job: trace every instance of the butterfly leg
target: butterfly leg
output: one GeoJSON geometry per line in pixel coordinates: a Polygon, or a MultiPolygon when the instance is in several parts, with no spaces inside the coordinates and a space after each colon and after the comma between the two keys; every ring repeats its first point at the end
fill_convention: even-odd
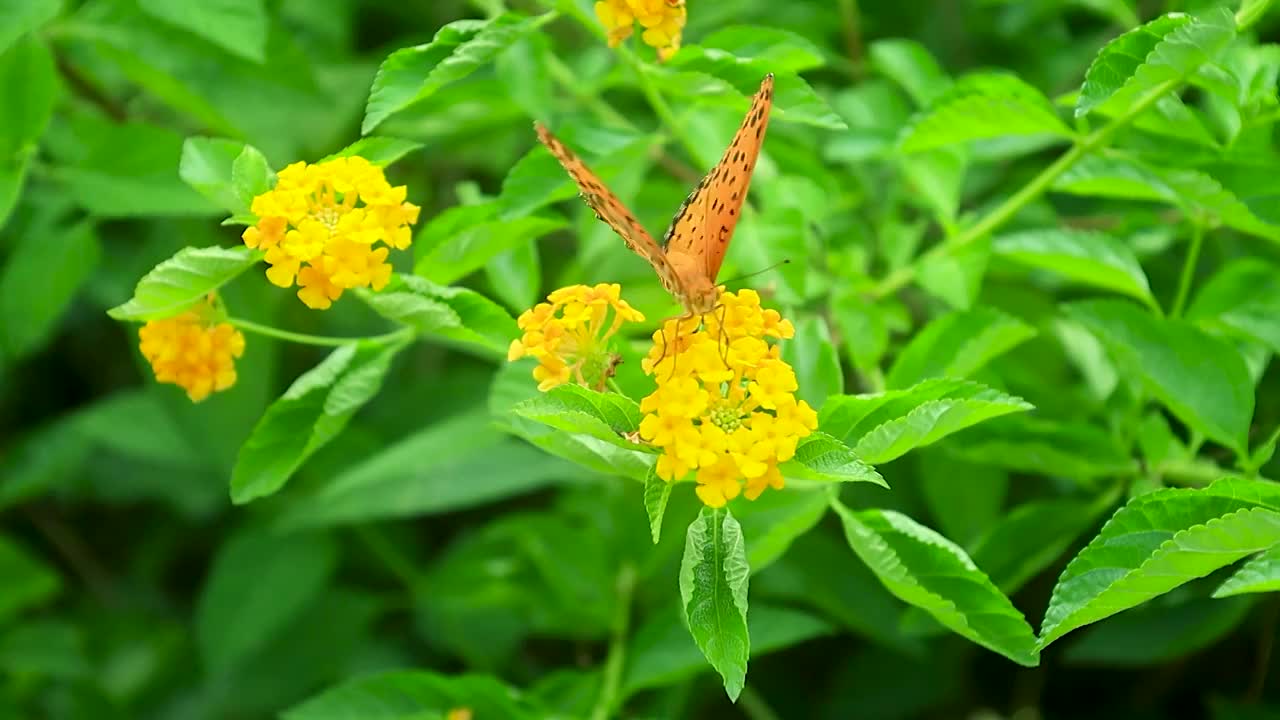
{"type": "Polygon", "coordinates": [[[721,304],[713,308],[713,314],[716,310],[720,311],[717,317],[717,327],[719,336],[717,339],[717,343],[721,350],[721,358],[726,368],[730,368],[728,359],[729,345],[729,340],[727,331],[724,324],[727,319],[727,305],[721,304]]]}

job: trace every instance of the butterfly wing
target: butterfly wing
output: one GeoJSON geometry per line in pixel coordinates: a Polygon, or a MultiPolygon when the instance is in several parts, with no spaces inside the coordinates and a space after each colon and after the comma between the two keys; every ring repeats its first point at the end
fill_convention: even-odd
{"type": "Polygon", "coordinates": [[[651,264],[666,289],[673,294],[679,295],[679,281],[668,262],[663,249],[636,219],[634,215],[621,201],[579,157],[540,123],[535,123],[535,129],[539,139],[559,162],[576,184],[584,201],[595,213],[597,218],[609,225],[622,239],[629,248],[651,264]]]}
{"type": "MultiPolygon", "coordinates": [[[[703,283],[714,284],[741,212],[768,123],[773,96],[773,74],[764,78],[747,114],[719,163],[706,175],[681,206],[662,242],[669,258],[681,255],[681,261],[672,261],[677,268],[684,269],[688,258],[698,260],[691,267],[704,273],[703,283]]],[[[693,285],[692,278],[686,280],[687,285],[693,285]]]]}

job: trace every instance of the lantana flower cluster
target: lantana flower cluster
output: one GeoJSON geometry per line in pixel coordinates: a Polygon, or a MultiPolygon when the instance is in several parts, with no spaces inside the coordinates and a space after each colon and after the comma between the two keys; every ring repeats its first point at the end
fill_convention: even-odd
{"type": "Polygon", "coordinates": [[[197,309],[173,317],[147,322],[139,331],[141,352],[151,366],[158,382],[175,384],[183,388],[192,402],[200,402],[214,392],[224,390],[234,385],[237,377],[233,361],[243,355],[245,340],[241,332],[228,323],[213,321],[197,309]]]}
{"type": "Polygon", "coordinates": [[[616,47],[632,35],[635,23],[639,22],[644,29],[641,37],[645,43],[657,49],[659,58],[665,61],[677,52],[681,43],[681,35],[687,19],[685,0],[606,0],[595,3],[595,13],[608,32],[609,47],[616,47]]]}
{"type": "Polygon", "coordinates": [[[518,326],[524,335],[510,344],[508,359],[513,361],[523,357],[534,357],[539,363],[532,373],[542,392],[571,381],[602,391],[618,360],[617,356],[610,352],[609,341],[625,322],[643,321],[644,316],[620,298],[620,286],[616,284],[599,284],[591,287],[580,284],[553,291],[544,302],[523,313],[518,319],[518,326]]]}
{"type": "Polygon", "coordinates": [[[417,222],[420,208],[406,201],[406,186],[390,186],[381,168],[359,156],[339,158],[314,164],[294,163],[279,172],[275,188],[254,198],[250,209],[258,218],[257,224],[246,229],[242,237],[248,248],[264,248],[268,279],[275,285],[286,288],[298,283],[298,297],[312,309],[326,309],[348,289],[363,287],[381,290],[389,281],[393,268],[386,262],[390,248],[403,249],[410,247],[412,236],[409,226],[417,222]]]}
{"type": "Polygon", "coordinates": [[[679,481],[696,470],[697,494],[707,506],[720,507],[741,493],[753,501],[768,487],[782,489],[784,481],[777,465],[794,457],[798,442],[817,428],[817,414],[805,401],[794,398],[799,385],[793,368],[780,357],[780,349],[766,340],[792,338],[795,328],[776,311],[762,308],[758,294],[749,289],[734,293],[721,291],[718,308],[702,317],[668,319],[653,337],[654,345],[642,368],[656,379],[657,389],[640,403],[645,414],[639,429],[642,439],[662,449],[655,471],[667,482],[679,481]]]}

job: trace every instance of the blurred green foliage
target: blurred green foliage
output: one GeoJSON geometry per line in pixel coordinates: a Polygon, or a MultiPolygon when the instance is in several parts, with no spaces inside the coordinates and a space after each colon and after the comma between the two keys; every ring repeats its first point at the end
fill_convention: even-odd
{"type": "Polygon", "coordinates": [[[1280,22],[1266,0],[985,0],[928,2],[689,0],[683,48],[664,64],[639,41],[610,50],[588,0],[190,0],[0,0],[0,718],[188,719],[609,718],[1280,717],[1271,653],[1277,631],[1280,398],[1280,152],[1280,22]],[[782,349],[820,423],[785,469],[789,486],[715,511],[653,475],[654,455],[630,441],[652,382],[639,367],[659,320],[680,312],[648,267],[581,204],[568,177],[533,136],[534,119],[556,129],[655,233],[725,147],[763,75],[776,75],[773,121],[721,279],[791,262],[745,280],[797,327],[782,349]],[[391,252],[397,275],[383,292],[353,291],[321,313],[267,282],[239,234],[278,169],[337,155],[368,157],[423,210],[410,251],[391,252]],[[560,286],[612,282],[649,319],[621,341],[616,394],[567,386],[539,395],[527,364],[503,361],[520,313],[560,286]],[[197,404],[155,379],[138,349],[137,323],[173,315],[214,292],[248,335],[235,386],[197,404]]]}

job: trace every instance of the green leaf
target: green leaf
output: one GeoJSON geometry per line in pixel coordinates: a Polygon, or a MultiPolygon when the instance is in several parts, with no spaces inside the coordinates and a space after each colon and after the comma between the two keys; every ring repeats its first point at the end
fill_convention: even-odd
{"type": "Polygon", "coordinates": [[[1207,328],[1227,331],[1267,345],[1274,352],[1280,353],[1280,267],[1258,258],[1242,258],[1227,263],[1201,287],[1186,314],[1187,319],[1207,328]]]}
{"type": "Polygon", "coordinates": [[[249,147],[241,142],[227,139],[204,137],[189,137],[184,141],[179,167],[179,175],[183,181],[221,208],[234,215],[249,215],[249,206],[233,184],[233,167],[237,158],[249,147]]]}
{"type": "Polygon", "coordinates": [[[1053,186],[1056,191],[1080,195],[1154,201],[1168,204],[1178,208],[1190,218],[1224,226],[1271,240],[1280,241],[1280,225],[1261,219],[1253,210],[1212,176],[1198,170],[1183,168],[1165,168],[1122,157],[1087,156],[1060,176],[1053,186]]]}
{"type": "Polygon", "coordinates": [[[1083,481],[1093,478],[1119,475],[1136,471],[1137,462],[1115,436],[1090,424],[1062,422],[1017,415],[976,426],[947,446],[947,451],[972,462],[991,464],[996,467],[1053,477],[1062,477],[1083,481]]]}
{"type": "Polygon", "coordinates": [[[33,619],[15,627],[0,638],[0,668],[11,677],[42,677],[66,679],[86,676],[90,669],[85,650],[85,640],[82,627],[64,621],[43,619],[33,619]]]}
{"type": "Polygon", "coordinates": [[[268,408],[241,447],[231,476],[231,494],[233,502],[242,504],[277,492],[309,457],[343,431],[352,416],[378,393],[391,362],[403,347],[404,343],[381,346],[359,346],[353,343],[339,347],[317,366],[297,378],[287,391],[268,408]]]}
{"type": "Polygon", "coordinates": [[[1137,259],[1128,245],[1105,233],[1065,228],[1046,228],[1001,235],[992,240],[992,249],[995,254],[1025,266],[1058,274],[1083,284],[1128,295],[1149,305],[1154,304],[1147,278],[1137,259]]]}
{"type": "Polygon", "coordinates": [[[785,488],[781,490],[769,490],[754,501],[735,503],[735,516],[741,526],[746,542],[746,557],[753,575],[763,570],[783,555],[795,540],[815,527],[825,514],[836,486],[828,486],[824,489],[809,489],[785,488]]]}
{"type": "Polygon", "coordinates": [[[802,315],[796,323],[795,336],[784,344],[782,358],[794,368],[799,386],[796,397],[816,407],[828,396],[843,392],[843,375],[836,346],[832,341],[830,332],[823,317],[813,315],[802,315]]]}
{"type": "Polygon", "coordinates": [[[182,181],[176,171],[183,153],[184,137],[172,129],[138,123],[119,124],[93,115],[75,115],[67,122],[79,145],[74,150],[53,146],[51,151],[58,163],[50,163],[49,176],[64,185],[67,195],[88,211],[102,218],[123,218],[145,216],[209,216],[218,214],[220,209],[182,181]]]}
{"type": "Polygon", "coordinates": [[[38,38],[28,37],[21,40],[0,55],[0,106],[6,109],[0,116],[0,169],[17,168],[33,149],[49,125],[59,87],[53,54],[38,38]]]}
{"type": "Polygon", "coordinates": [[[443,26],[429,43],[395,51],[383,61],[373,82],[362,125],[362,134],[368,134],[392,114],[430,97],[443,87],[462,79],[489,62],[523,35],[542,24],[542,19],[523,17],[508,13],[489,20],[459,20],[443,26]]]}
{"type": "Polygon", "coordinates": [[[44,226],[31,228],[16,239],[16,244],[0,270],[0,356],[19,357],[39,348],[56,329],[59,320],[71,305],[77,293],[99,263],[101,251],[93,222],[82,221],[70,226],[44,226]]]}
{"type": "Polygon", "coordinates": [[[295,499],[281,521],[289,528],[352,524],[376,519],[447,513],[519,495],[580,476],[571,465],[519,442],[507,438],[494,426],[487,412],[470,412],[435,423],[324,479],[302,496],[295,499]]]}
{"type": "Polygon", "coordinates": [[[852,396],[845,395],[830,397],[823,406],[818,425],[825,432],[853,445],[854,452],[866,462],[876,465],[891,461],[915,448],[929,445],[949,435],[994,417],[1032,409],[1031,405],[1020,398],[1008,395],[974,382],[947,378],[936,378],[921,382],[907,389],[852,396]]]}
{"type": "Polygon", "coordinates": [[[6,51],[23,35],[39,28],[56,16],[61,8],[62,4],[61,0],[7,0],[0,3],[0,52],[6,51]]]}
{"type": "Polygon", "coordinates": [[[598,392],[573,384],[557,387],[522,402],[511,408],[514,414],[571,434],[586,435],[629,450],[656,452],[651,446],[641,444],[624,436],[638,433],[641,417],[638,405],[628,397],[610,392],[598,392]]]}
{"type": "Polygon", "coordinates": [[[1059,118],[1051,102],[1038,90],[1011,74],[999,73],[975,73],[961,78],[914,117],[900,135],[899,146],[904,152],[916,152],[978,140],[1016,136],[1043,136],[1069,138],[1073,133],[1059,118]]]}
{"type": "Polygon", "coordinates": [[[268,22],[264,0],[204,0],[181,2],[170,0],[137,0],[141,9],[159,19],[171,23],[207,40],[230,53],[258,63],[265,62],[268,22]]]}
{"type": "Polygon", "coordinates": [[[515,322],[503,308],[479,293],[462,287],[446,287],[413,275],[396,275],[389,286],[378,292],[363,290],[356,293],[362,300],[383,317],[408,326],[420,335],[437,338],[466,347],[478,348],[488,355],[504,356],[512,339],[519,335],[515,322]]]}
{"type": "Polygon", "coordinates": [[[1041,629],[1040,646],[1044,647],[1074,629],[1093,623],[1163,594],[1191,580],[1202,577],[1245,556],[1268,549],[1280,541],[1280,521],[1275,490],[1263,482],[1226,479],[1199,489],[1162,489],[1133,498],[1108,521],[1099,534],[1072,560],[1056,583],[1041,629]]]}
{"type": "Polygon", "coordinates": [[[918,42],[908,39],[894,38],[874,41],[868,48],[868,62],[874,70],[899,85],[911,98],[918,108],[926,106],[951,86],[952,82],[927,48],[918,42]]]}
{"type": "Polygon", "coordinates": [[[515,692],[495,678],[485,675],[460,675],[450,676],[419,670],[397,670],[359,677],[332,688],[281,713],[282,720],[336,720],[344,718],[359,718],[363,720],[445,720],[450,710],[467,707],[476,718],[501,718],[513,720],[530,720],[541,716],[517,702],[515,692]]]}
{"type": "Polygon", "coordinates": [[[324,161],[345,157],[361,157],[380,167],[387,167],[406,156],[423,148],[423,143],[402,138],[379,136],[372,136],[359,139],[341,150],[322,159],[324,161]]]}
{"type": "Polygon", "coordinates": [[[442,675],[422,670],[394,670],[349,680],[281,713],[282,720],[337,720],[346,717],[358,717],[362,720],[445,720],[451,710],[465,706],[477,720],[483,717],[500,717],[511,720],[531,720],[543,716],[517,700],[517,693],[489,675],[442,675]]]}
{"type": "Polygon", "coordinates": [[[1235,37],[1235,20],[1226,8],[1215,8],[1197,17],[1174,12],[1161,16],[1116,38],[1102,48],[1088,70],[1075,109],[1076,116],[1083,116],[1104,102],[1115,106],[1132,104],[1140,94],[1164,83],[1181,80],[1215,57],[1235,37]]]}
{"type": "Polygon", "coordinates": [[[969,243],[950,252],[928,254],[921,257],[917,269],[917,280],[922,289],[945,302],[953,309],[967,311],[974,307],[981,289],[990,257],[990,238],[983,238],[975,242],[969,243]]]}
{"type": "Polygon", "coordinates": [[[785,477],[828,483],[853,482],[870,482],[887,488],[885,481],[873,468],[861,460],[853,450],[838,440],[822,432],[815,432],[800,440],[797,446],[795,457],[782,465],[780,469],[785,477]]]}
{"type": "Polygon", "coordinates": [[[540,142],[512,166],[503,181],[499,199],[501,220],[510,220],[524,217],[545,206],[577,195],[577,188],[557,161],[540,142]]]}
{"type": "MultiPolygon", "coordinates": [[[[490,260],[502,253],[565,227],[567,221],[558,217],[528,216],[506,221],[490,217],[445,234],[440,231],[442,215],[432,221],[419,235],[415,244],[417,248],[415,274],[440,284],[450,284],[485,266],[490,260]]],[[[481,207],[490,212],[496,209],[496,203],[481,207]]]]}
{"type": "Polygon", "coordinates": [[[232,247],[183,248],[171,258],[160,263],[138,282],[132,298],[127,302],[108,311],[110,317],[124,321],[141,321],[171,317],[184,311],[259,261],[261,254],[244,246],[232,247]]]}
{"type": "Polygon", "coordinates": [[[262,152],[252,146],[246,145],[233,162],[231,176],[232,186],[244,208],[250,208],[254,198],[269,191],[275,183],[275,175],[262,152]]]}
{"type": "Polygon", "coordinates": [[[747,58],[767,63],[777,71],[789,73],[798,73],[818,68],[826,65],[823,49],[801,35],[773,26],[751,25],[733,25],[721,28],[702,38],[701,45],[705,48],[717,48],[740,58],[747,58]]]}
{"type": "Polygon", "coordinates": [[[0,534],[0,574],[5,580],[0,586],[0,625],[24,610],[42,604],[57,594],[61,586],[60,576],[16,543],[0,534]]]}
{"type": "Polygon", "coordinates": [[[662,66],[646,65],[642,70],[655,76],[674,91],[687,93],[704,100],[708,97],[730,98],[745,111],[745,99],[755,93],[764,77],[770,73],[774,73],[774,97],[771,117],[790,123],[803,124],[833,130],[845,130],[847,126],[822,97],[799,75],[774,66],[767,58],[743,58],[726,51],[708,47],[687,46],[662,66]]]}
{"type": "Polygon", "coordinates": [[[1114,493],[1105,493],[1092,503],[1072,498],[1057,498],[1033,501],[1020,505],[1007,513],[988,529],[971,547],[974,562],[988,574],[994,584],[1010,596],[1059,559],[1085,530],[1091,527],[1102,512],[1110,508],[1116,497],[1114,493]]]}
{"type": "Polygon", "coordinates": [[[643,499],[653,542],[656,546],[660,541],[662,524],[667,506],[673,490],[673,483],[664,480],[658,476],[655,469],[651,469],[644,482],[643,499]]]}
{"type": "Polygon", "coordinates": [[[1185,321],[1153,317],[1137,306],[1123,301],[1102,300],[1074,303],[1064,306],[1067,316],[1083,324],[1103,342],[1117,359],[1142,378],[1144,386],[1182,421],[1212,439],[1244,455],[1247,447],[1247,435],[1254,408],[1253,384],[1243,359],[1232,345],[1206,333],[1185,321]]]}
{"type": "Polygon", "coordinates": [[[993,359],[1036,335],[1035,329],[1020,320],[992,308],[978,308],[970,311],[949,313],[936,318],[923,328],[898,355],[886,378],[888,388],[903,388],[932,377],[964,378],[974,373],[993,359]]]}
{"type": "Polygon", "coordinates": [[[1280,591],[1280,545],[1276,545],[1251,558],[1223,582],[1213,593],[1213,598],[1222,598],[1244,594],[1280,591]]]}
{"type": "Polygon", "coordinates": [[[1039,663],[1034,633],[1022,615],[974,564],[961,548],[930,529],[897,512],[886,510],[868,510],[854,513],[836,500],[831,504],[842,520],[847,542],[860,559],[869,566],[888,590],[900,599],[927,612],[952,631],[1021,665],[1032,667],[1039,663]]]}
{"type": "Polygon", "coordinates": [[[736,701],[744,686],[750,647],[747,623],[747,591],[750,571],[745,554],[745,543],[740,526],[728,510],[704,508],[688,528],[679,579],[682,606],[690,633],[702,653],[723,679],[726,692],[731,700],[736,701]]]}
{"type": "Polygon", "coordinates": [[[328,537],[308,535],[278,535],[257,531],[247,531],[232,536],[217,552],[197,602],[195,622],[196,641],[203,661],[210,674],[219,675],[231,670],[263,646],[299,612],[322,593],[336,565],[337,547],[328,537]]]}

